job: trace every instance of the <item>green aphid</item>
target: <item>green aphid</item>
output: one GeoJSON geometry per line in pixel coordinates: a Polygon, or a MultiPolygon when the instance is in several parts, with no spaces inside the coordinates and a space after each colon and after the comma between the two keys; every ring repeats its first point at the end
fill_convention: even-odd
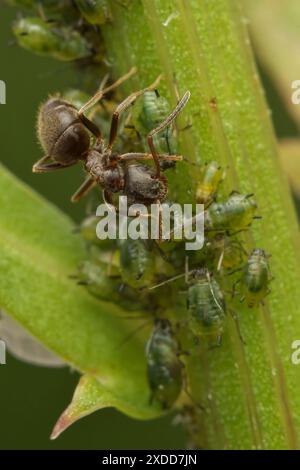
{"type": "Polygon", "coordinates": [[[73,61],[91,56],[91,50],[87,41],[81,34],[70,27],[60,27],[54,23],[45,21],[37,17],[30,17],[26,18],[22,18],[14,22],[13,27],[13,32],[19,45],[27,50],[40,55],[54,58],[63,61],[73,61]]]}
{"type": "Polygon", "coordinates": [[[120,278],[114,277],[109,276],[108,267],[107,263],[96,262],[92,260],[85,261],[79,266],[77,278],[79,284],[85,285],[88,291],[93,295],[101,299],[114,302],[118,302],[120,299],[120,278]]]}
{"type": "Polygon", "coordinates": [[[201,175],[199,181],[197,185],[196,194],[196,199],[197,203],[202,204],[206,207],[213,202],[216,196],[220,183],[223,181],[225,174],[223,170],[217,162],[213,161],[203,166],[201,170],[201,175]]]}
{"type": "Polygon", "coordinates": [[[163,409],[169,409],[174,405],[180,394],[184,386],[183,365],[179,358],[179,344],[172,330],[171,325],[168,320],[156,319],[154,328],[146,347],[147,371],[148,382],[151,392],[150,403],[156,402],[160,404],[163,409]]]}
{"type": "Polygon", "coordinates": [[[243,296],[242,295],[241,301],[246,301],[247,306],[251,308],[256,307],[261,303],[263,303],[263,300],[270,291],[269,284],[271,278],[268,260],[268,256],[263,249],[255,248],[250,255],[246,264],[242,270],[242,276],[241,280],[243,296]]]}
{"type": "Polygon", "coordinates": [[[234,232],[246,229],[250,226],[254,218],[257,207],[256,203],[252,198],[253,194],[245,195],[234,192],[225,202],[214,203],[205,211],[205,230],[210,231],[217,231],[234,232]]]}
{"type": "Polygon", "coordinates": [[[100,219],[96,216],[92,215],[85,218],[81,223],[77,231],[88,245],[93,245],[98,246],[102,248],[102,250],[112,249],[116,248],[115,240],[109,239],[109,238],[102,240],[97,237],[96,229],[100,219]]]}
{"type": "Polygon", "coordinates": [[[115,303],[129,311],[135,311],[141,308],[136,295],[134,289],[124,283],[118,272],[118,268],[114,266],[110,266],[109,263],[102,262],[94,258],[83,262],[79,267],[76,277],[78,284],[84,285],[90,294],[102,300],[115,303]]]}
{"type": "Polygon", "coordinates": [[[213,278],[211,278],[207,269],[199,269],[191,272],[190,275],[189,285],[187,295],[188,323],[192,332],[196,338],[205,337],[211,339],[216,339],[218,345],[220,344],[224,326],[224,322],[226,314],[226,308],[224,296],[218,282],[213,278]]]}
{"type": "Polygon", "coordinates": [[[85,20],[91,24],[96,25],[100,25],[104,24],[112,19],[112,16],[109,4],[107,0],[75,0],[75,3],[85,20]]]}
{"type": "Polygon", "coordinates": [[[224,233],[218,233],[213,235],[213,237],[207,239],[205,247],[204,252],[207,258],[217,270],[217,271],[221,271],[221,269],[231,269],[239,267],[243,264],[245,257],[247,253],[243,246],[242,242],[236,238],[230,237],[224,233]]]}
{"type": "Polygon", "coordinates": [[[134,240],[129,238],[125,240],[120,240],[119,247],[120,245],[120,269],[123,281],[132,287],[137,288],[147,287],[153,283],[155,275],[155,261],[153,253],[148,248],[145,240],[140,239],[134,240]]]}
{"type": "MultiPolygon", "coordinates": [[[[149,132],[160,124],[171,111],[168,101],[155,90],[146,92],[140,100],[140,101],[136,103],[133,110],[132,119],[133,124],[140,137],[145,138],[149,132]]],[[[159,153],[173,155],[177,154],[178,149],[177,146],[177,141],[173,126],[169,126],[155,136],[154,143],[159,153]]],[[[163,169],[174,167],[175,163],[174,161],[164,161],[160,163],[163,169]]]]}

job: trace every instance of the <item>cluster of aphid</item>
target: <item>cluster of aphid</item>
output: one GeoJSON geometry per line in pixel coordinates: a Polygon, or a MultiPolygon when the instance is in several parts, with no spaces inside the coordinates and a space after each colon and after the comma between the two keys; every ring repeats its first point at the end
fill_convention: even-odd
{"type": "MultiPolygon", "coordinates": [[[[77,282],[86,286],[89,292],[103,300],[116,303],[133,313],[143,311],[154,325],[145,350],[151,399],[167,410],[176,403],[184,389],[189,395],[182,343],[182,331],[188,332],[194,343],[201,342],[211,347],[220,346],[228,312],[233,316],[242,340],[238,319],[238,302],[245,301],[248,307],[257,307],[269,292],[270,274],[267,255],[264,250],[256,248],[250,253],[246,252],[241,234],[248,229],[256,215],[257,207],[252,194],[245,195],[233,192],[226,198],[221,199],[219,188],[225,176],[224,170],[215,161],[196,168],[198,172],[196,202],[204,205],[205,242],[203,249],[194,252],[188,259],[184,240],[157,241],[153,240],[99,240],[96,235],[97,216],[90,216],[84,220],[78,230],[86,243],[89,255],[78,269],[77,282]],[[183,295],[177,295],[183,287],[183,295]],[[175,317],[174,311],[182,313],[175,317]]],[[[187,91],[173,110],[157,90],[159,77],[151,86],[131,94],[120,104],[116,104],[117,87],[135,73],[134,69],[114,83],[107,85],[107,76],[102,82],[100,88],[92,98],[75,89],[60,97],[51,98],[40,108],[38,122],[38,136],[46,155],[33,166],[33,172],[47,172],[66,168],[82,161],[88,178],[72,197],[73,202],[79,200],[95,185],[103,190],[104,201],[114,204],[117,195],[127,195],[129,204],[142,203],[147,206],[167,200],[168,188],[167,171],[184,158],[178,154],[177,133],[174,120],[190,98],[187,91]],[[123,116],[129,110],[131,114],[123,116]]],[[[74,28],[74,16],[66,15],[73,25],[60,26],[55,23],[55,6],[80,12],[91,25],[99,25],[111,17],[105,1],[93,2],[70,1],[58,2],[43,2],[43,14],[54,19],[50,21],[42,17],[21,19],[14,30],[21,45],[35,51],[68,60],[77,60],[89,55],[91,43],[86,43],[88,37],[92,38],[92,29],[88,29],[90,36],[81,34],[82,22],[74,28]],[[62,28],[69,28],[69,40],[62,43],[55,35],[66,34],[62,28]]],[[[9,2],[32,8],[41,2],[24,1],[9,2]]]]}

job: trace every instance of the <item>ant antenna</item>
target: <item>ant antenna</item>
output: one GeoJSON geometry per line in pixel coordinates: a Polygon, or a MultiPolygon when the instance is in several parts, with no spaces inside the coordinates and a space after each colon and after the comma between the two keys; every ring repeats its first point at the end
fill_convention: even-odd
{"type": "Polygon", "coordinates": [[[79,111],[79,114],[83,114],[95,104],[102,99],[103,96],[109,92],[113,90],[119,86],[137,72],[137,67],[132,67],[129,72],[120,78],[115,82],[111,85],[104,89],[100,89],[79,111]]]}

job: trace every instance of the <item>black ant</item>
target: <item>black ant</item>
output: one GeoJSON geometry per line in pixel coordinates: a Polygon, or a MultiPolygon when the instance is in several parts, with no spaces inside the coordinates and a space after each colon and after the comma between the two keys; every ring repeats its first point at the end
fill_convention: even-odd
{"type": "Polygon", "coordinates": [[[38,117],[38,136],[43,148],[48,153],[33,165],[33,172],[41,173],[59,170],[74,165],[81,159],[89,176],[71,198],[73,202],[82,198],[95,184],[99,184],[104,190],[105,200],[111,202],[113,193],[121,193],[129,198],[130,203],[142,203],[148,206],[153,203],[158,203],[166,197],[168,189],[167,180],[161,173],[160,160],[182,160],[182,156],[159,154],[156,150],[153,141],[154,136],[169,126],[186,104],[190,96],[190,92],[186,92],[173,111],[155,129],[151,130],[147,137],[150,153],[131,153],[119,154],[112,151],[117,135],[120,117],[135,101],[139,97],[146,92],[156,88],[161,78],[156,79],[154,83],[145,89],[133,93],[117,106],[112,117],[108,144],[105,143],[100,130],[92,121],[85,116],[85,112],[102,99],[104,95],[118,86],[135,73],[136,69],[131,69],[128,73],[107,88],[101,89],[78,111],[71,103],[60,98],[53,97],[41,106],[38,117]],[[145,165],[135,163],[127,164],[128,162],[154,160],[156,171],[145,165]],[[91,146],[89,130],[96,138],[95,146],[91,146]]]}

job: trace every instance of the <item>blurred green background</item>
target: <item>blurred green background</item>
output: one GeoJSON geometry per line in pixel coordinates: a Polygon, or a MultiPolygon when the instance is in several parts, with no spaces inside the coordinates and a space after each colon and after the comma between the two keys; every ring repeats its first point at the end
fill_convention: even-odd
{"type": "MultiPolygon", "coordinates": [[[[6,366],[0,366],[0,415],[1,419],[0,449],[92,449],[185,448],[185,434],[179,426],[172,426],[172,417],[157,420],[146,423],[132,420],[113,410],[100,411],[84,419],[65,432],[57,441],[51,442],[48,437],[56,420],[69,402],[78,379],[78,374],[67,369],[47,369],[24,364],[9,356],[6,366]]],[[[54,179],[50,173],[39,177],[31,173],[31,166],[42,154],[36,139],[35,130],[36,111],[40,103],[50,94],[77,85],[73,78],[71,66],[46,59],[34,56],[12,44],[10,28],[15,12],[1,5],[0,16],[0,79],[5,81],[7,86],[7,104],[0,106],[0,138],[1,160],[11,171],[69,214],[77,221],[84,215],[84,202],[78,205],[71,205],[70,196],[82,181],[82,173],[79,167],[70,168],[67,172],[57,172],[54,179]]],[[[263,76],[269,102],[272,109],[277,134],[281,137],[296,136],[297,132],[295,125],[291,122],[269,80],[263,76]]]]}

